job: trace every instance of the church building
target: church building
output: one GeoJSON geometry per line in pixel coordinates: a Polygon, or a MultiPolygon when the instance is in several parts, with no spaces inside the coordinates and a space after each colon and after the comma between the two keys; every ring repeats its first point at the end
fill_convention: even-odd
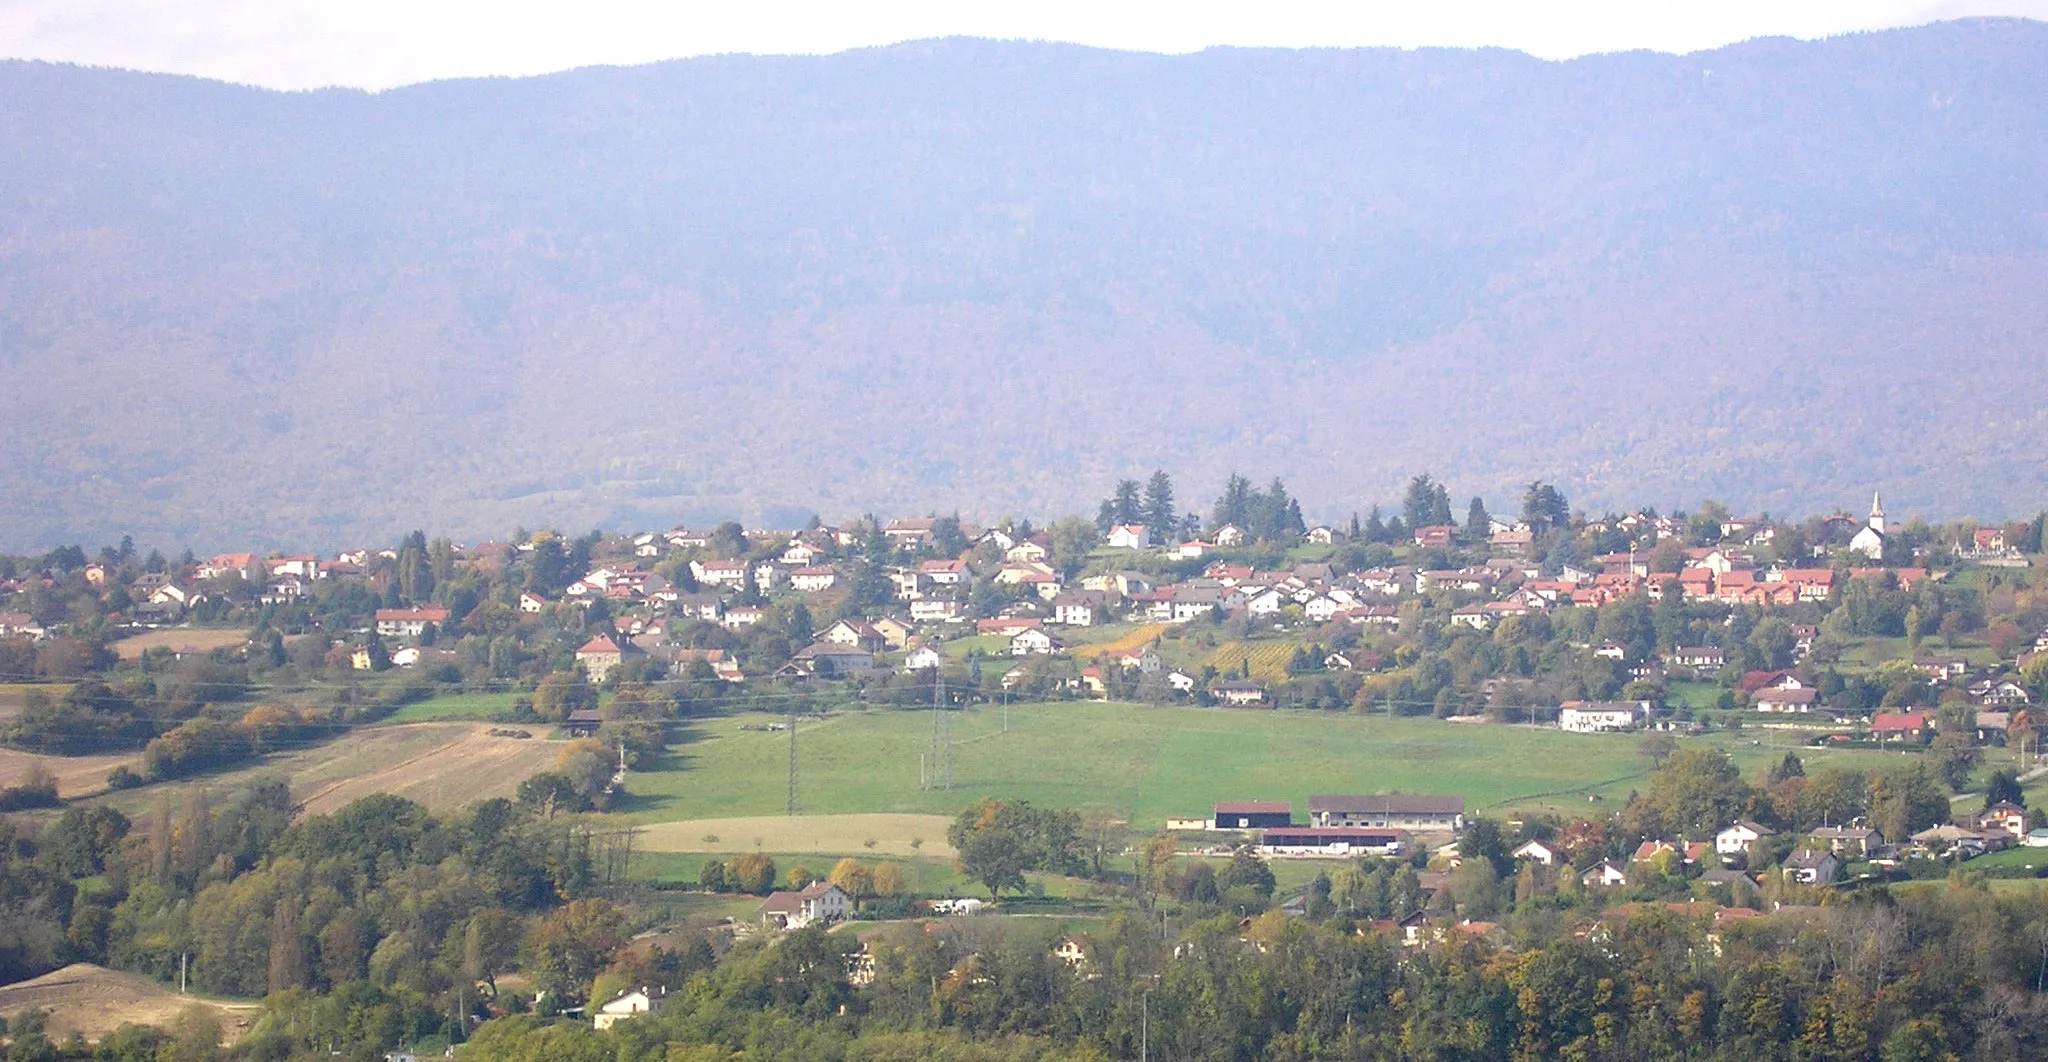
{"type": "Polygon", "coordinates": [[[1873,561],[1882,561],[1886,539],[1885,518],[1878,493],[1874,492],[1871,512],[1866,526],[1855,534],[1848,547],[1851,551],[1860,552],[1873,561]]]}

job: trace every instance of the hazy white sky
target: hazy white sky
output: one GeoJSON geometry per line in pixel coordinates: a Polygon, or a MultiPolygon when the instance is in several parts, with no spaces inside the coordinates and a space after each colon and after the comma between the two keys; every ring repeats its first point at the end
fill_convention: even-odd
{"type": "Polygon", "coordinates": [[[283,88],[343,85],[379,88],[447,77],[533,74],[596,64],[628,64],[716,52],[815,53],[949,35],[1058,40],[1117,48],[1183,53],[1211,46],[1504,46],[1554,58],[1637,47],[1685,53],[1762,35],[1814,37],[1977,15],[2011,15],[2048,19],[2048,0],[1354,0],[1349,3],[1069,0],[1023,2],[768,0],[711,3],[635,0],[87,0],[0,0],[0,56],[188,73],[283,88]]]}

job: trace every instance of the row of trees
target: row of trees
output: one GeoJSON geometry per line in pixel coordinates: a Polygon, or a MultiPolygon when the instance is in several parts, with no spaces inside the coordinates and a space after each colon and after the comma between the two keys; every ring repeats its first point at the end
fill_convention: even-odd
{"type": "Polygon", "coordinates": [[[1266,917],[1241,930],[1235,914],[1162,931],[1160,920],[1134,912],[1117,916],[1089,942],[1090,962],[1072,970],[1052,954],[1053,934],[1021,926],[999,934],[938,933],[875,939],[868,946],[873,982],[856,990],[845,975],[861,942],[811,929],[730,954],[660,1013],[597,1033],[585,1025],[513,1017],[486,1025],[464,1051],[478,1060],[710,1058],[744,1050],[749,1058],[1099,1059],[1147,1054],[1166,1058],[1622,1059],[2000,1059],[2030,1057],[2048,1048],[2048,1010],[2039,991],[2048,900],[1954,886],[1803,913],[1719,925],[1654,906],[1594,923],[1593,931],[1535,917],[1517,929],[1512,951],[1453,932],[1440,947],[1406,951],[1385,932],[1356,932],[1355,923],[1266,917]]]}

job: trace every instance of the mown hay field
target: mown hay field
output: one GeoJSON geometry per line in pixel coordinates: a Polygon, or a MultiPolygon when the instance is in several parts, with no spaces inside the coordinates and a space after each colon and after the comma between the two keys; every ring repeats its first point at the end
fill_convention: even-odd
{"type": "MultiPolygon", "coordinates": [[[[370,793],[394,793],[441,811],[495,797],[511,796],[524,778],[550,768],[566,743],[541,738],[549,729],[527,727],[535,736],[526,740],[489,736],[487,724],[436,722],[363,727],[321,744],[274,755],[240,768],[108,794],[102,799],[135,819],[149,810],[161,796],[169,796],[175,805],[193,787],[224,791],[263,777],[283,777],[310,812],[329,812],[370,793]]],[[[63,758],[45,757],[63,779],[63,758]]]]}
{"type": "Polygon", "coordinates": [[[241,646],[248,642],[249,632],[245,630],[208,629],[180,627],[152,631],[113,642],[111,648],[124,660],[136,660],[146,651],[153,648],[166,648],[178,653],[207,652],[216,648],[241,646]]]}

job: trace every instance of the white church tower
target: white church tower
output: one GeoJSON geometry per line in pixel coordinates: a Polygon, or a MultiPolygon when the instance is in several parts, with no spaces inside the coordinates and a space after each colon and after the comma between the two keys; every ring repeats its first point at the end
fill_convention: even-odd
{"type": "Polygon", "coordinates": [[[1866,526],[1857,532],[1849,544],[1849,550],[1862,553],[1872,561],[1882,561],[1886,535],[1884,515],[1879,494],[1874,491],[1871,512],[1866,526]]]}

